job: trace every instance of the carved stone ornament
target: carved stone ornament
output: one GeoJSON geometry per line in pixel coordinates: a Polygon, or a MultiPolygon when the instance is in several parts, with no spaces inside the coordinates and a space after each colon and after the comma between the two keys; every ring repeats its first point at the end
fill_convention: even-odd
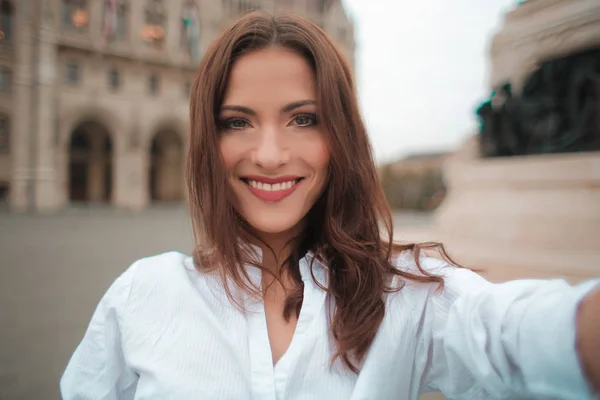
{"type": "Polygon", "coordinates": [[[589,151],[600,151],[600,46],[545,62],[526,78],[520,95],[514,95],[510,83],[505,84],[493,92],[492,96],[478,108],[477,112],[480,122],[480,144],[481,154],[485,157],[589,151]]]}

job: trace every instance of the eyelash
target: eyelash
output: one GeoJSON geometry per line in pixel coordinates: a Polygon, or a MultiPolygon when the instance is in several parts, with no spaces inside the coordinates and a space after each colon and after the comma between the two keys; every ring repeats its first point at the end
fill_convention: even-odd
{"type": "Polygon", "coordinates": [[[293,121],[295,121],[299,118],[302,117],[311,119],[310,120],[309,124],[299,125],[296,126],[303,127],[308,127],[313,126],[318,124],[318,120],[316,115],[311,113],[302,113],[295,116],[294,115],[293,121]]]}
{"type": "MultiPolygon", "coordinates": [[[[235,117],[221,121],[221,128],[225,130],[241,130],[245,128],[251,124],[243,118],[235,117]],[[246,125],[242,127],[233,127],[232,124],[237,122],[242,122],[246,125]]],[[[295,115],[291,122],[297,121],[297,119],[302,117],[311,119],[309,123],[300,125],[298,124],[295,125],[301,128],[305,128],[313,126],[318,124],[318,120],[316,115],[311,113],[303,113],[295,115]]]]}

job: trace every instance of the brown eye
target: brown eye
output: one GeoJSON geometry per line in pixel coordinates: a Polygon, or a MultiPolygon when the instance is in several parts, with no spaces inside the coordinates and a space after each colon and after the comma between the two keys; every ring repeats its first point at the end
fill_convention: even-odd
{"type": "Polygon", "coordinates": [[[294,125],[302,127],[306,127],[314,125],[317,123],[317,119],[315,115],[313,114],[298,114],[294,119],[292,123],[294,125]]]}

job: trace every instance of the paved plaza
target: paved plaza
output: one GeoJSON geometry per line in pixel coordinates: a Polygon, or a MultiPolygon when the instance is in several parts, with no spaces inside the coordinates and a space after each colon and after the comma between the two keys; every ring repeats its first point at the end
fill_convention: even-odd
{"type": "MultiPolygon", "coordinates": [[[[73,208],[56,215],[16,215],[0,210],[0,400],[59,400],[58,381],[71,354],[82,337],[95,306],[112,281],[136,259],[174,249],[189,254],[192,247],[192,232],[187,213],[183,208],[162,207],[149,210],[138,214],[94,207],[90,208],[73,208]]],[[[423,240],[431,219],[430,215],[410,214],[397,214],[395,218],[398,233],[408,240],[423,240]]]]}

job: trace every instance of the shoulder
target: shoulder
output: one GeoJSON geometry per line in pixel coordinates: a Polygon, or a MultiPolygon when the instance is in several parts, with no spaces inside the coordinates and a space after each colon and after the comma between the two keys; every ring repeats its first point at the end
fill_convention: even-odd
{"type": "MultiPolygon", "coordinates": [[[[448,283],[451,285],[463,283],[467,285],[471,284],[473,280],[478,281],[483,279],[478,274],[467,268],[460,267],[449,263],[449,262],[440,258],[434,257],[421,253],[418,258],[413,251],[407,250],[395,255],[392,260],[392,264],[400,273],[404,273],[408,276],[413,275],[418,277],[435,276],[443,278],[445,284],[448,283]]],[[[405,279],[405,283],[410,283],[411,279],[405,279]]]]}
{"type": "Polygon", "coordinates": [[[160,293],[167,291],[176,291],[188,282],[193,274],[198,274],[194,267],[192,258],[182,253],[172,251],[160,254],[142,258],[135,261],[116,279],[108,290],[104,297],[104,301],[116,302],[122,304],[154,296],[160,297],[160,293]]]}
{"type": "Polygon", "coordinates": [[[186,273],[186,270],[194,270],[192,258],[180,252],[171,251],[143,258],[137,260],[130,266],[126,272],[132,274],[132,280],[136,282],[148,282],[170,280],[178,276],[186,273]]]}
{"type": "Polygon", "coordinates": [[[168,252],[142,258],[136,261],[128,268],[120,279],[124,276],[130,275],[127,280],[130,286],[131,295],[142,295],[145,293],[158,293],[158,291],[175,290],[188,283],[190,279],[199,274],[195,268],[192,258],[185,254],[174,251],[168,252]]]}
{"type": "Polygon", "coordinates": [[[413,251],[404,251],[397,254],[393,259],[393,265],[402,275],[395,280],[403,287],[398,293],[404,293],[403,297],[414,295],[421,297],[424,301],[435,300],[446,302],[451,301],[464,293],[477,292],[486,288],[490,283],[478,274],[469,269],[453,265],[442,259],[421,254],[417,259],[413,251]],[[439,277],[443,280],[442,285],[433,281],[429,282],[412,278],[417,277],[425,278],[430,276],[439,277]]]}
{"type": "Polygon", "coordinates": [[[416,341],[426,343],[433,333],[435,324],[441,321],[445,321],[449,311],[456,303],[459,298],[465,298],[485,290],[489,287],[490,283],[476,273],[466,268],[454,266],[441,259],[424,255],[419,256],[418,262],[413,251],[403,251],[395,256],[392,261],[394,266],[400,274],[393,279],[392,287],[400,290],[392,291],[386,298],[386,318],[393,335],[403,335],[416,341]],[[432,276],[441,278],[441,283],[431,280],[424,279],[432,276]]]}
{"type": "Polygon", "coordinates": [[[446,275],[454,270],[455,267],[452,266],[445,261],[441,259],[428,256],[421,253],[419,256],[418,261],[415,253],[410,250],[404,250],[394,255],[392,262],[395,268],[401,272],[420,275],[425,275],[424,272],[437,275],[446,275]]]}

